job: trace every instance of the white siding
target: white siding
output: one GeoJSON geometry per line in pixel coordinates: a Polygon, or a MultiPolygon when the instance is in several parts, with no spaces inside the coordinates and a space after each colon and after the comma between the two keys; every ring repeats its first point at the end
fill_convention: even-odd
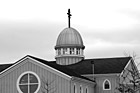
{"type": "MultiPolygon", "coordinates": [[[[0,76],[0,93],[18,93],[16,85],[18,77],[24,72],[28,71],[32,71],[36,73],[42,81],[43,77],[44,78],[50,82],[53,81],[55,82],[53,82],[51,87],[55,87],[56,88],[56,92],[54,93],[70,93],[70,82],[69,80],[57,75],[58,74],[52,73],[53,72],[47,70],[47,67],[46,69],[36,64],[34,64],[32,60],[28,59],[27,59],[23,61],[27,61],[23,63],[26,63],[21,65],[20,63],[8,71],[4,73],[0,76]]],[[[41,87],[39,91],[38,93],[41,93],[41,87]]]]}

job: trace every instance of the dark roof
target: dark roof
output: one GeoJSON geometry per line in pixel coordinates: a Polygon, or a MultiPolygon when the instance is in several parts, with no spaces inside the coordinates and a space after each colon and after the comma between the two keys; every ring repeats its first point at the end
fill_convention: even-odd
{"type": "MultiPolygon", "coordinates": [[[[91,81],[93,81],[87,78],[82,76],[83,75],[89,74],[93,74],[93,67],[94,69],[94,74],[106,74],[117,73],[121,73],[122,71],[125,67],[131,58],[132,57],[126,57],[112,58],[108,58],[92,59],[86,59],[74,64],[69,65],[65,66],[57,64],[56,65],[56,61],[48,61],[35,57],[28,55],[23,58],[27,57],[27,56],[32,58],[44,64],[45,65],[47,65],[60,71],[70,76],[74,76],[77,77],[91,81]]],[[[1,72],[9,67],[13,65],[14,64],[1,64],[0,67],[0,72],[1,72]]],[[[15,64],[18,62],[14,63],[15,64]]]]}
{"type": "Polygon", "coordinates": [[[0,72],[1,72],[7,68],[13,65],[14,64],[0,64],[0,72]]]}
{"type": "Polygon", "coordinates": [[[11,66],[15,64],[21,60],[27,57],[30,57],[44,64],[45,65],[47,65],[60,71],[70,76],[74,76],[80,78],[90,81],[94,82],[94,81],[82,76],[74,71],[64,66],[57,64],[56,65],[56,61],[52,61],[50,62],[39,58],[28,55],[24,57],[15,63],[13,64],[1,64],[0,67],[0,72],[4,71],[6,69],[11,66]]]}
{"type": "Polygon", "coordinates": [[[77,63],[65,66],[75,71],[78,71],[76,72],[82,74],[80,75],[89,74],[93,74],[92,60],[93,59],[88,60],[83,60],[77,63]]]}
{"type": "Polygon", "coordinates": [[[70,76],[74,76],[77,77],[88,80],[94,82],[94,81],[82,76],[78,73],[69,68],[67,68],[67,67],[62,65],[56,64],[56,61],[52,61],[50,62],[36,57],[30,56],[28,56],[44,64],[54,68],[70,76]]]}
{"type": "Polygon", "coordinates": [[[125,67],[131,58],[132,57],[120,57],[116,58],[108,58],[92,59],[86,59],[79,62],[75,64],[69,65],[67,67],[74,70],[75,71],[76,71],[82,75],[89,74],[93,74],[93,65],[94,67],[94,74],[106,74],[117,73],[121,73],[122,71],[125,67]]]}
{"type": "Polygon", "coordinates": [[[131,58],[132,57],[122,57],[120,58],[112,58],[100,59],[96,59],[92,62],[94,62],[95,70],[95,74],[101,74],[116,73],[121,73],[131,58]]]}

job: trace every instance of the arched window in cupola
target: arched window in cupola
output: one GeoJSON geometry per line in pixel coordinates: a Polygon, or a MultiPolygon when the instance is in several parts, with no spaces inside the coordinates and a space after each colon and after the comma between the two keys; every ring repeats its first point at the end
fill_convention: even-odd
{"type": "Polygon", "coordinates": [[[103,83],[103,90],[111,90],[111,84],[109,80],[107,79],[105,79],[103,83]]]}

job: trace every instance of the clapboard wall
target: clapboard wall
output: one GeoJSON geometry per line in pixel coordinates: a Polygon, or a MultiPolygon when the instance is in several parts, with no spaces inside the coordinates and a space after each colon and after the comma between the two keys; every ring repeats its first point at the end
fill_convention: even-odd
{"type": "MultiPolygon", "coordinates": [[[[57,88],[55,89],[55,93],[70,93],[70,81],[68,77],[60,73],[56,72],[51,69],[46,67],[47,66],[41,65],[33,60],[32,60],[28,58],[27,58],[11,68],[0,75],[0,93],[19,93],[17,89],[17,80],[19,76],[23,73],[27,71],[31,71],[36,73],[39,77],[41,81],[44,78],[50,82],[53,81],[52,87],[53,87],[57,88]]],[[[39,91],[38,93],[41,93],[41,87],[39,91]]]]}

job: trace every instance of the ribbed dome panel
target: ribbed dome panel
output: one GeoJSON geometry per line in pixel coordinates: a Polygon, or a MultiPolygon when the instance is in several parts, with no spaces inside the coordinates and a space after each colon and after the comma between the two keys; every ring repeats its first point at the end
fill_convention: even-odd
{"type": "Polygon", "coordinates": [[[74,46],[83,47],[84,49],[83,41],[80,34],[79,33],[76,29],[72,28],[65,28],[59,35],[57,40],[55,48],[58,47],[72,46],[74,46]]]}

